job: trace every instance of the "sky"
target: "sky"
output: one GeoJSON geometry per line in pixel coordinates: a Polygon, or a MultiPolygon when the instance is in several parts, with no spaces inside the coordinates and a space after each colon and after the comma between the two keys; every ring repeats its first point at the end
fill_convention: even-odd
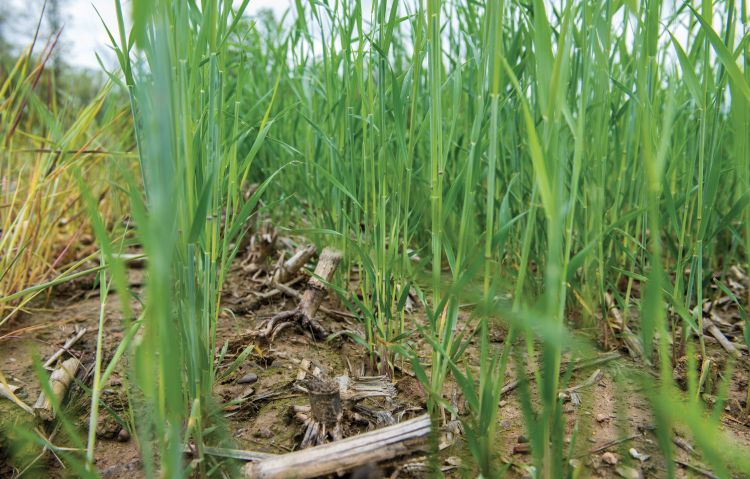
{"type": "MultiPolygon", "coordinates": [[[[115,58],[108,46],[109,40],[103,25],[96,12],[97,10],[109,28],[116,28],[116,14],[113,0],[57,0],[62,2],[62,6],[64,26],[62,40],[64,47],[66,62],[74,66],[99,69],[95,53],[97,51],[107,66],[114,66],[115,58]]],[[[9,38],[17,45],[25,45],[32,39],[38,17],[42,10],[43,0],[0,0],[12,20],[7,26],[9,38]]],[[[262,9],[271,9],[279,15],[292,4],[292,0],[250,0],[248,10],[251,14],[262,9]]],[[[129,8],[130,0],[123,0],[124,7],[129,8]]]]}
{"type": "MultiPolygon", "coordinates": [[[[113,0],[57,0],[63,13],[63,32],[58,52],[64,52],[66,62],[74,66],[99,70],[96,55],[98,53],[108,68],[116,66],[116,59],[109,47],[109,40],[102,22],[96,12],[98,11],[105,23],[112,28],[116,28],[116,14],[113,0]]],[[[0,0],[0,8],[6,15],[4,36],[18,46],[24,46],[30,43],[45,0],[0,0]]],[[[252,14],[262,9],[272,9],[278,18],[285,10],[293,5],[293,0],[250,0],[248,12],[252,14]]],[[[672,32],[684,47],[687,43],[686,31],[677,25],[672,25],[672,32]]],[[[125,9],[129,10],[131,0],[121,0],[125,9]]],[[[363,5],[369,5],[370,1],[364,0],[363,5]]],[[[46,40],[49,30],[41,39],[46,40]]],[[[556,0],[544,0],[549,3],[556,0]]]]}

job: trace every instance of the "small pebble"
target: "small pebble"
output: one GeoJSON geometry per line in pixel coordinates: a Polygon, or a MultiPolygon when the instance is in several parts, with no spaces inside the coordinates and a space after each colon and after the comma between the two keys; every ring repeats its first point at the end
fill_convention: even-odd
{"type": "Polygon", "coordinates": [[[236,382],[239,384],[251,384],[257,381],[258,377],[257,374],[251,372],[245,375],[236,382]]]}
{"type": "Polygon", "coordinates": [[[615,465],[618,463],[618,459],[616,455],[610,452],[606,452],[602,454],[601,458],[604,463],[611,465],[615,465]]]}
{"type": "Polygon", "coordinates": [[[634,448],[630,448],[629,451],[630,456],[640,461],[640,462],[644,462],[648,460],[650,457],[648,454],[644,454],[639,452],[638,450],[634,448]]]}
{"type": "Polygon", "coordinates": [[[601,413],[596,415],[596,421],[600,423],[604,422],[609,420],[610,416],[606,414],[601,414],[601,413]]]}
{"type": "Polygon", "coordinates": [[[116,440],[119,442],[126,442],[130,440],[130,435],[127,429],[125,428],[121,428],[117,435],[116,440]]]}

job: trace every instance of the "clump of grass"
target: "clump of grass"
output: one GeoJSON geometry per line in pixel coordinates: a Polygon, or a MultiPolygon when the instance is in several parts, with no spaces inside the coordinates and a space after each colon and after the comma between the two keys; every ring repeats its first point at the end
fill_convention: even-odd
{"type": "Polygon", "coordinates": [[[196,473],[207,474],[208,461],[202,454],[207,432],[221,426],[214,409],[212,396],[215,374],[216,328],[223,282],[253,208],[272,176],[247,200],[240,192],[251,170],[254,157],[270,126],[269,115],[275,91],[268,92],[265,114],[250,126],[240,123],[239,112],[245,102],[257,100],[243,97],[241,88],[233,88],[226,76],[234,30],[249,1],[234,9],[232,2],[215,0],[200,3],[136,2],[134,6],[134,25],[131,34],[126,33],[121,3],[117,2],[119,41],[110,35],[120,62],[126,86],[130,94],[142,176],[143,196],[135,183],[131,184],[131,199],[139,240],[148,259],[148,287],[141,340],[134,347],[134,375],[137,397],[147,413],[138,417],[137,427],[147,475],[184,475],[183,446],[188,440],[195,442],[200,459],[196,473]],[[245,155],[239,154],[239,144],[249,143],[251,147],[245,155]]]}
{"type": "Polygon", "coordinates": [[[11,65],[3,65],[4,78],[0,78],[0,155],[3,159],[0,163],[0,327],[6,324],[20,311],[24,311],[31,300],[48,288],[32,288],[76,272],[93,252],[80,243],[89,227],[87,217],[83,212],[73,170],[84,169],[100,198],[99,206],[113,229],[117,227],[115,218],[123,215],[118,201],[122,196],[109,188],[109,182],[118,182],[118,172],[107,167],[115,160],[127,160],[128,120],[109,85],[101,88],[88,103],[79,104],[79,98],[59,98],[50,91],[51,73],[48,63],[57,46],[57,33],[47,41],[39,53],[36,41],[22,51],[11,65]]]}
{"type": "MultiPolygon", "coordinates": [[[[642,5],[595,3],[455,5],[437,1],[399,6],[376,1],[369,13],[356,1],[322,5],[297,3],[297,21],[284,36],[284,25],[269,26],[266,40],[274,45],[274,62],[282,62],[284,48],[293,60],[289,76],[280,83],[280,108],[287,112],[275,131],[277,139],[260,153],[260,171],[272,171],[279,157],[301,158],[306,168],[278,183],[278,195],[304,191],[286,205],[305,208],[308,225],[346,244],[363,272],[362,297],[367,347],[374,352],[385,336],[378,319],[391,309],[394,281],[411,276],[427,294],[433,354],[428,387],[438,405],[440,386],[459,360],[465,323],[459,319],[460,299],[468,294],[455,284],[471,285],[475,245],[481,245],[483,304],[510,292],[513,312],[543,329],[561,330],[572,310],[578,312],[575,326],[592,324],[604,338],[613,335],[608,322],[600,319],[610,292],[622,307],[628,327],[636,331],[644,350],[652,356],[654,338],[672,337],[673,355],[681,354],[693,331],[700,331],[701,318],[690,314],[705,296],[705,277],[730,261],[744,262],[736,238],[747,250],[746,233],[738,221],[747,211],[745,94],[748,69],[731,58],[738,45],[735,22],[746,25],[747,17],[727,1],[696,14],[686,7],[671,11],[658,2],[642,5]],[[399,255],[405,266],[417,255],[432,263],[429,279],[419,277],[420,264],[395,269],[399,255]],[[723,196],[717,190],[721,171],[737,171],[737,181],[730,181],[723,196]],[[722,8],[721,33],[702,32],[710,26],[718,8],[722,8]],[[406,188],[392,177],[396,172],[408,179],[406,188]]],[[[557,394],[561,356],[569,347],[563,340],[540,342],[538,329],[527,327],[516,331],[526,342],[529,359],[540,353],[531,376],[540,396],[538,456],[540,475],[563,473],[557,394]]],[[[493,322],[476,315],[480,342],[493,322]]],[[[669,362],[657,344],[658,361],[666,377],[669,362]]],[[[399,349],[409,335],[391,335],[399,349]]],[[[417,329],[407,318],[399,332],[417,329]]],[[[476,386],[483,391],[493,391],[487,383],[476,386]]]]}

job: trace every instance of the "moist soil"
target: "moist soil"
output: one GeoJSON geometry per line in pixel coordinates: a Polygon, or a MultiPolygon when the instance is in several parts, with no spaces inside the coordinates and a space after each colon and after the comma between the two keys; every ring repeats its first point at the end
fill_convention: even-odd
{"type": "MultiPolygon", "coordinates": [[[[227,281],[217,335],[217,359],[224,344],[228,347],[218,371],[224,371],[248,345],[253,350],[236,370],[215,385],[215,394],[236,449],[281,454],[299,449],[303,428],[292,412],[292,407],[309,405],[308,396],[293,386],[303,366],[309,361],[308,375],[317,367],[324,375],[357,377],[371,374],[365,349],[342,334],[332,341],[317,341],[307,332],[295,327],[285,328],[272,342],[260,341],[251,334],[263,320],[279,312],[294,309],[299,299],[280,293],[248,309],[246,300],[263,287],[262,273],[245,271],[239,261],[227,281]]],[[[568,385],[584,385],[563,406],[567,444],[573,441],[572,462],[582,470],[578,477],[666,477],[665,461],[660,455],[649,405],[636,374],[649,374],[654,369],[628,357],[623,348],[620,358],[573,372],[568,385]]],[[[78,327],[87,327],[87,333],[70,349],[87,366],[93,362],[100,305],[99,291],[91,278],[59,288],[0,330],[0,366],[9,383],[21,386],[17,396],[32,406],[40,390],[34,368],[35,356],[43,361],[59,349],[78,327]]],[[[0,397],[0,477],[15,477],[26,468],[25,477],[77,477],[73,469],[64,467],[57,456],[34,444],[15,454],[10,450],[9,437],[18,437],[19,431],[47,437],[56,447],[73,445],[58,423],[39,424],[8,400],[0,397]]],[[[102,477],[143,478],[136,438],[120,424],[127,414],[125,358],[106,384],[97,428],[96,467],[102,477]]],[[[395,420],[404,420],[425,413],[425,394],[408,364],[398,364],[394,374],[395,395],[390,399],[374,398],[359,402],[357,411],[348,411],[344,437],[383,426],[376,418],[378,411],[395,420]]],[[[495,447],[508,468],[507,477],[528,477],[532,461],[525,438],[526,432],[515,388],[501,398],[495,447]]],[[[719,362],[718,378],[729,373],[729,398],[721,417],[722,428],[738,442],[750,447],[750,426],[744,412],[748,378],[747,350],[734,368],[726,368],[728,354],[709,337],[706,351],[719,362]]],[[[449,432],[442,435],[438,462],[447,477],[473,477],[467,469],[470,461],[458,423],[448,420],[449,432]]],[[[711,477],[687,431],[675,430],[675,449],[677,477],[711,477]]],[[[428,458],[417,453],[370,469],[365,477],[427,477],[428,458]]],[[[124,336],[117,295],[111,292],[106,305],[104,341],[105,365],[124,336]]],[[[88,431],[88,397],[80,386],[74,386],[66,398],[66,416],[84,439],[88,431]]],[[[318,312],[317,319],[330,331],[357,330],[359,325],[343,316],[334,317],[318,312]]],[[[447,383],[443,394],[464,415],[467,407],[455,384],[447,383]]],[[[129,269],[130,281],[135,294],[142,294],[143,269],[129,269]]],[[[501,347],[506,335],[502,326],[494,325],[492,347],[501,347]]],[[[428,347],[414,335],[413,344],[425,361],[429,361],[428,347]]],[[[338,299],[330,295],[322,305],[334,311],[343,309],[338,299]]],[[[468,365],[477,368],[477,344],[468,348],[468,365]]],[[[413,322],[424,322],[424,312],[417,307],[411,314],[413,322]]],[[[512,382],[516,367],[510,362],[507,381],[512,382]]],[[[609,337],[610,351],[621,346],[609,337]]],[[[305,279],[292,286],[301,292],[305,279]]],[[[140,303],[133,301],[137,314],[140,303]]],[[[736,314],[729,309],[721,314],[736,314]]]]}

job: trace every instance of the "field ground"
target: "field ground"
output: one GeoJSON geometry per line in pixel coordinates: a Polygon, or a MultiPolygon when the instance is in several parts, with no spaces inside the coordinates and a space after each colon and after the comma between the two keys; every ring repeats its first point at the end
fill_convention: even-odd
{"type": "Polygon", "coordinates": [[[0,477],[98,477],[293,479],[346,475],[354,479],[392,477],[577,479],[589,477],[699,477],[750,478],[750,11],[746,0],[297,0],[283,16],[246,10],[252,0],[113,0],[117,19],[105,25],[117,68],[89,73],[66,65],[59,0],[46,0],[32,44],[16,48],[6,43],[4,25],[10,22],[0,1],[0,477]]]}
{"type": "MultiPolygon", "coordinates": [[[[247,273],[244,258],[239,258],[228,280],[218,330],[218,344],[229,344],[223,366],[228,366],[247,346],[254,345],[248,360],[214,387],[230,433],[238,449],[276,454],[291,452],[298,447],[304,428],[294,417],[293,406],[308,406],[308,395],[296,388],[300,372],[318,369],[330,376],[369,377],[367,355],[364,348],[343,336],[330,341],[318,341],[300,328],[286,328],[270,344],[252,337],[261,321],[279,312],[294,309],[298,300],[286,293],[258,301],[259,292],[265,288],[266,271],[247,273]]],[[[575,439],[572,463],[579,469],[580,477],[665,477],[664,460],[656,443],[654,420],[634,370],[648,374],[652,369],[630,356],[624,344],[615,340],[610,348],[583,360],[568,381],[576,397],[565,401],[566,444],[575,439]]],[[[22,328],[3,333],[0,361],[10,382],[24,386],[17,395],[31,405],[39,392],[32,362],[36,352],[45,360],[81,328],[88,330],[72,349],[90,373],[100,309],[99,290],[91,274],[57,289],[48,303],[23,316],[22,328]]],[[[121,419],[129,414],[123,367],[118,367],[102,392],[106,413],[99,418],[97,429],[96,467],[103,478],[143,478],[139,449],[121,419]]],[[[401,364],[393,380],[393,395],[348,402],[345,407],[346,437],[423,413],[426,407],[425,391],[407,364],[401,364]]],[[[529,460],[523,417],[514,397],[516,388],[509,388],[499,405],[496,447],[511,477],[528,477],[529,460]]],[[[748,377],[746,367],[733,367],[725,409],[721,417],[722,428],[737,442],[750,447],[750,425],[744,411],[748,377]]],[[[703,463],[688,430],[675,429],[673,460],[679,465],[677,477],[714,477],[703,463]]],[[[462,463],[467,459],[457,420],[443,430],[439,460],[446,477],[463,477],[462,463]]],[[[378,475],[357,477],[423,477],[428,469],[428,456],[418,453],[381,464],[378,475]]],[[[110,360],[124,336],[117,298],[107,303],[104,356],[110,360]]],[[[67,411],[81,430],[88,424],[87,397],[74,385],[67,411]]],[[[67,477],[54,455],[32,458],[26,458],[45,477],[67,477]]],[[[319,315],[324,326],[334,333],[358,326],[345,314],[319,315]]],[[[28,421],[9,401],[1,401],[0,428],[28,421]]],[[[716,309],[722,325],[730,337],[736,335],[737,310],[730,306],[716,309]]],[[[709,336],[708,354],[721,365],[719,376],[723,376],[731,356],[709,336]]],[[[139,296],[145,283],[144,269],[137,267],[128,269],[129,284],[139,296]]],[[[447,382],[443,393],[454,401],[461,414],[467,411],[455,382],[447,382]]],[[[495,324],[491,333],[492,343],[499,347],[507,337],[504,327],[495,324]]],[[[323,304],[331,311],[341,313],[341,303],[331,294],[323,304]]],[[[477,348],[475,340],[467,351],[467,360],[477,369],[477,348]]],[[[0,478],[22,465],[12,460],[0,468],[0,478]]],[[[429,346],[421,343],[415,346],[425,360],[429,360],[429,346]]],[[[416,307],[410,315],[415,322],[424,321],[424,313],[416,307]]],[[[299,276],[292,281],[297,291],[304,282],[299,276]]],[[[747,363],[746,350],[738,364],[747,363]]],[[[714,392],[706,392],[705,397],[711,402],[714,392]]],[[[685,374],[676,370],[677,381],[685,374]]],[[[734,283],[740,289],[748,284],[734,283]]],[[[263,269],[273,270],[268,262],[263,269]]],[[[505,385],[514,385],[511,377],[505,385]]]]}

